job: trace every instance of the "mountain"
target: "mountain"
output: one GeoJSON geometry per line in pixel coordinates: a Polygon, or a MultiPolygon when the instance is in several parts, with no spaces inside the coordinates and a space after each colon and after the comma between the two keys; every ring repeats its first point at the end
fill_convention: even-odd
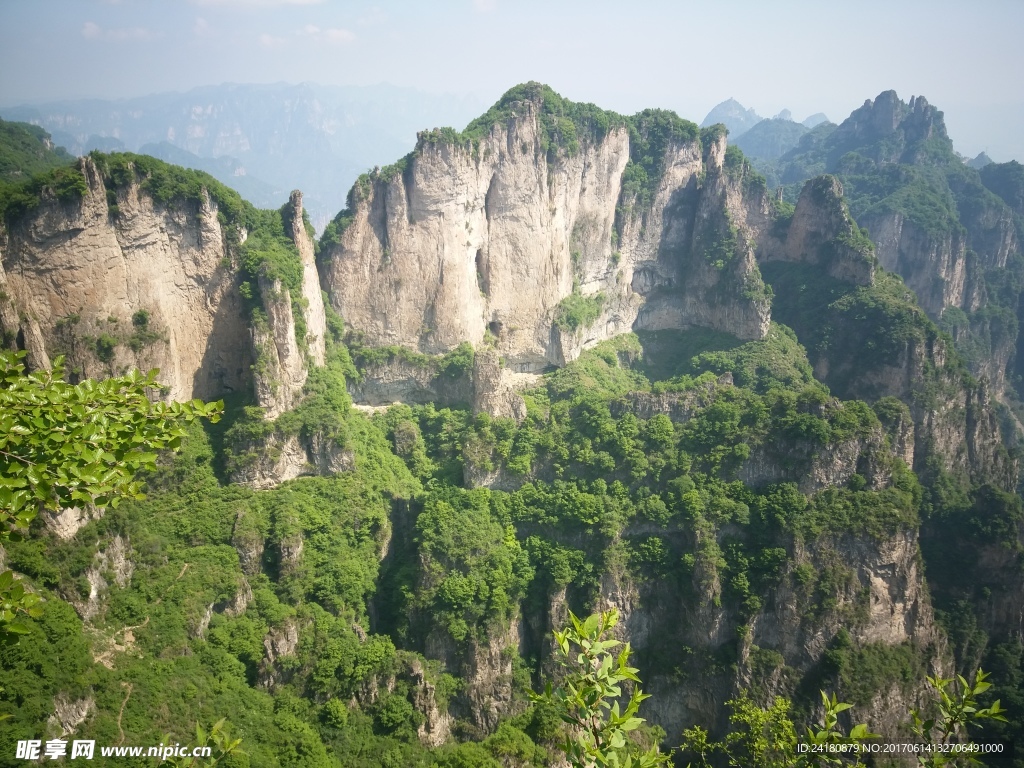
{"type": "Polygon", "coordinates": [[[279,205],[282,192],[269,183],[249,175],[245,167],[235,158],[228,156],[222,156],[215,158],[203,158],[166,141],[157,143],[143,144],[138,150],[140,154],[145,154],[175,165],[205,172],[239,192],[241,196],[258,207],[270,208],[279,205]]]}
{"type": "Polygon", "coordinates": [[[61,147],[55,147],[49,135],[39,127],[24,124],[0,121],[0,184],[21,181],[32,175],[73,163],[74,158],[61,147]]]}
{"type": "Polygon", "coordinates": [[[766,169],[771,183],[787,185],[794,195],[806,179],[823,172],[834,173],[842,181],[852,214],[877,244],[880,264],[902,276],[927,312],[953,335],[975,374],[987,378],[999,393],[1003,390],[1009,360],[1016,355],[1018,291],[1008,288],[1008,274],[1018,274],[1019,232],[1011,208],[988,189],[978,171],[964,164],[953,150],[941,113],[920,96],[904,103],[890,90],[867,102],[836,128],[823,123],[802,138],[799,144],[766,169]]]}
{"type": "Polygon", "coordinates": [[[967,165],[973,169],[978,170],[994,162],[985,152],[982,152],[974,158],[968,161],[967,165]]]}
{"type": "Polygon", "coordinates": [[[118,101],[88,100],[5,107],[0,112],[5,119],[35,123],[51,133],[55,143],[78,155],[93,150],[139,152],[144,145],[166,142],[206,160],[228,157],[238,164],[226,172],[212,165],[218,179],[245,194],[258,192],[257,204],[270,205],[264,193],[238,181],[237,168],[273,187],[274,204],[280,205],[295,187],[304,189],[307,209],[319,228],[344,204],[344,192],[360,172],[408,152],[417,129],[441,123],[468,121],[480,108],[470,99],[432,95],[392,86],[346,87],[280,83],[267,85],[227,84],[199,88],[183,93],[165,93],[118,101]]]}
{"type": "Polygon", "coordinates": [[[558,758],[561,722],[527,696],[554,678],[552,630],[593,609],[618,609],[617,639],[630,642],[647,693],[641,715],[671,735],[699,724],[718,738],[732,727],[726,702],[745,690],[756,707],[793,701],[792,717],[811,722],[823,688],[854,705],[851,717],[896,740],[911,708],[935,702],[924,677],[995,668],[1011,722],[985,725],[1007,740],[1021,734],[1021,520],[1018,451],[1004,338],[968,349],[964,333],[1013,326],[1018,241],[998,242],[1004,214],[1017,226],[1024,177],[1015,163],[970,170],[951,153],[937,109],[883,94],[838,126],[816,126],[777,162],[780,175],[833,167],[799,182],[794,205],[776,196],[719,124],[703,129],[662,109],[621,116],[529,83],[515,87],[464,129],[422,130],[408,155],[355,179],[344,207],[315,242],[300,192],[276,209],[258,210],[211,176],[133,153],[94,154],[0,189],[0,340],[38,370],[63,353],[72,380],[159,365],[165,398],[226,397],[223,423],[191,426],[182,450],[145,479],[148,498],[45,512],[24,540],[5,542],[0,559],[46,599],[19,646],[1,646],[0,754],[15,754],[17,740],[70,736],[143,744],[228,718],[252,765],[537,765],[558,758]],[[957,219],[930,241],[924,200],[957,219]],[[907,238],[897,249],[873,231],[898,219],[907,238]],[[975,281],[961,292],[947,269],[961,269],[975,281]],[[1003,380],[972,375],[969,366],[1004,372],[1003,380]],[[936,295],[958,302],[934,312],[936,295]]]}
{"type": "Polygon", "coordinates": [[[773,118],[760,121],[733,142],[752,160],[774,160],[795,147],[802,136],[808,132],[808,128],[787,118],[773,118]]]}
{"type": "Polygon", "coordinates": [[[989,163],[979,170],[979,175],[983,184],[1006,203],[1016,217],[1024,217],[1024,166],[1016,161],[1010,161],[1006,163],[989,163]]]}
{"type": "Polygon", "coordinates": [[[734,140],[762,120],[753,109],[747,109],[734,99],[730,98],[714,107],[701,123],[701,127],[708,127],[720,123],[726,126],[731,136],[734,140]]]}
{"type": "Polygon", "coordinates": [[[809,116],[801,123],[810,130],[823,123],[829,122],[827,116],[823,113],[819,112],[809,116]]]}
{"type": "Polygon", "coordinates": [[[758,212],[741,211],[736,185],[748,170],[743,160],[725,153],[724,133],[707,133],[667,112],[650,111],[628,118],[569,103],[533,83],[511,92],[461,134],[448,131],[422,132],[413,155],[360,180],[330,237],[338,243],[321,247],[320,262],[324,284],[337,311],[374,344],[396,344],[428,353],[447,352],[465,340],[478,346],[490,332],[498,351],[516,370],[537,371],[575,359],[581,349],[633,328],[681,328],[697,325],[729,331],[744,339],[762,338],[767,330],[767,306],[751,251],[731,237],[725,217],[763,216],[764,199],[751,199],[758,212]],[[699,243],[721,242],[721,265],[700,257],[699,243]],[[699,173],[708,174],[709,182],[698,189],[693,183],[699,173]],[[667,217],[668,205],[690,213],[667,217]],[[687,218],[702,211],[696,226],[687,218]]]}

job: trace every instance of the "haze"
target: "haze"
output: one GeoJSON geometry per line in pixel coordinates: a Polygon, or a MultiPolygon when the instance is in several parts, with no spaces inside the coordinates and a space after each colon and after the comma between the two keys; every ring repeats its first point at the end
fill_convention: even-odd
{"type": "Polygon", "coordinates": [[[981,2],[863,2],[836,4],[813,2],[557,2],[481,0],[417,3],[316,0],[42,0],[15,2],[0,3],[0,102],[3,106],[70,98],[121,98],[227,82],[313,82],[344,85],[394,84],[436,93],[473,94],[486,106],[513,84],[533,79],[546,82],[565,96],[629,114],[648,106],[669,108],[698,123],[716,103],[732,96],[765,117],[790,108],[796,121],[818,111],[837,122],[882,90],[895,89],[904,100],[921,93],[943,110],[956,150],[970,157],[984,150],[995,160],[1024,159],[1024,102],[1017,77],[1024,69],[1024,49],[1017,38],[1024,27],[1024,4],[1012,0],[981,2]]]}

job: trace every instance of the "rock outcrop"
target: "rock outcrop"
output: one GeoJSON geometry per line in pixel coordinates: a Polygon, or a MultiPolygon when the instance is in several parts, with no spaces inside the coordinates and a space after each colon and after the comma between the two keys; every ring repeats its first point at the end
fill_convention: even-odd
{"type": "Polygon", "coordinates": [[[45,190],[38,208],[0,230],[0,334],[29,352],[28,363],[35,368],[46,367],[57,354],[67,355],[67,367],[75,376],[100,378],[130,367],[159,368],[169,398],[183,400],[195,397],[209,399],[248,387],[250,363],[247,323],[243,314],[236,273],[230,267],[230,253],[216,203],[206,194],[197,209],[160,204],[136,181],[118,190],[108,189],[94,161],[87,157],[78,162],[87,187],[81,198],[64,201],[45,190]],[[116,201],[116,215],[110,205],[108,192],[116,201]]]}
{"type": "Polygon", "coordinates": [[[1012,211],[994,194],[988,193],[979,174],[965,167],[954,151],[945,127],[943,113],[918,95],[903,103],[894,91],[886,91],[867,101],[829,134],[812,141],[812,135],[780,159],[783,182],[801,181],[806,168],[822,168],[853,180],[878,173],[873,194],[857,190],[859,223],[867,229],[876,245],[880,266],[897,273],[914,290],[922,307],[935,320],[950,306],[972,313],[986,301],[984,272],[989,269],[1005,267],[1018,246],[1012,211]]]}
{"type": "Polygon", "coordinates": [[[513,687],[513,662],[520,652],[520,630],[518,616],[506,626],[488,636],[485,640],[472,639],[456,646],[444,630],[428,633],[425,643],[426,656],[444,661],[446,667],[463,681],[464,687],[460,695],[451,705],[452,713],[466,719],[483,733],[493,732],[501,718],[511,713],[516,704],[513,687]]]}
{"type": "MultiPolygon", "coordinates": [[[[210,399],[254,387],[257,402],[272,420],[301,401],[310,365],[324,365],[327,329],[312,234],[305,221],[301,193],[294,192],[281,214],[300,263],[301,278],[296,291],[261,273],[247,290],[257,292],[261,311],[251,314],[244,305],[238,258],[247,233],[221,211],[215,198],[203,190],[198,200],[161,197],[131,166],[113,182],[109,171],[87,156],[77,166],[84,180],[84,193],[61,197],[44,188],[38,206],[0,226],[0,344],[26,350],[28,365],[34,369],[48,367],[55,355],[65,355],[71,378],[103,378],[133,368],[159,368],[164,397],[175,400],[210,399]]],[[[61,530],[74,528],[74,520],[53,521],[61,530]]]]}
{"type": "Polygon", "coordinates": [[[252,327],[252,343],[255,362],[253,366],[254,389],[257,403],[264,408],[266,418],[272,420],[296,406],[302,398],[302,391],[308,375],[306,360],[296,335],[296,328],[290,291],[280,280],[270,280],[261,276],[258,283],[266,318],[257,318],[252,327]]]}
{"type": "Polygon", "coordinates": [[[448,740],[451,734],[451,727],[454,719],[446,711],[442,711],[438,704],[435,685],[428,681],[422,663],[418,660],[413,660],[408,667],[413,687],[413,707],[424,715],[423,723],[417,728],[417,735],[421,742],[429,746],[439,746],[448,740]]]}
{"type": "Polygon", "coordinates": [[[888,487],[891,482],[883,434],[880,429],[865,436],[858,436],[821,446],[809,442],[793,443],[774,441],[752,448],[751,453],[738,472],[738,478],[750,487],[759,488],[782,482],[796,482],[801,493],[810,495],[822,490],[845,486],[855,474],[862,475],[869,489],[876,490],[888,487]]]}
{"type": "Polygon", "coordinates": [[[260,687],[273,690],[278,684],[287,682],[292,676],[293,671],[289,669],[282,669],[282,665],[278,663],[282,659],[295,656],[299,641],[299,628],[297,622],[291,618],[287,618],[280,626],[272,627],[263,640],[264,656],[260,663],[257,683],[260,687]]]}
{"type": "Polygon", "coordinates": [[[489,349],[477,351],[474,357],[473,380],[473,395],[472,408],[474,413],[486,412],[493,417],[511,418],[521,423],[526,416],[526,406],[522,396],[516,393],[507,371],[502,365],[497,353],[489,349]]]}
{"type": "Polygon", "coordinates": [[[471,371],[460,371],[453,375],[440,371],[436,361],[415,359],[411,360],[398,356],[393,356],[386,360],[365,365],[360,380],[351,380],[347,382],[348,391],[355,403],[372,406],[390,405],[396,402],[419,404],[433,402],[439,405],[456,406],[465,406],[471,403],[474,391],[471,371]]]}
{"type": "Polygon", "coordinates": [[[321,366],[325,363],[326,322],[324,305],[314,258],[314,244],[305,227],[301,192],[294,190],[284,211],[286,228],[299,254],[301,267],[301,283],[298,297],[293,298],[289,289],[280,279],[258,278],[258,287],[265,314],[253,323],[252,331],[254,384],[257,403],[264,408],[266,418],[271,420],[296,406],[301,400],[310,364],[321,366]],[[305,328],[304,338],[299,338],[296,312],[300,313],[301,327],[305,328]]]}
{"type": "Polygon", "coordinates": [[[936,457],[945,471],[968,477],[975,482],[992,482],[1005,489],[1015,488],[1019,461],[1009,454],[1004,446],[989,386],[985,381],[978,382],[965,378],[962,371],[950,362],[951,351],[942,337],[929,333],[924,338],[911,337],[900,342],[897,352],[884,361],[865,365],[865,361],[849,357],[838,344],[812,358],[816,378],[829,384],[834,392],[845,399],[862,399],[873,402],[885,397],[894,397],[907,404],[913,424],[912,438],[904,433],[898,438],[905,455],[913,454],[911,465],[916,472],[925,472],[929,457],[936,457]]]}
{"type": "Polygon", "coordinates": [[[915,293],[922,307],[934,318],[938,318],[946,307],[964,308],[970,311],[977,309],[980,298],[976,291],[970,290],[976,279],[967,260],[965,236],[959,232],[928,232],[899,212],[879,212],[863,216],[861,221],[868,229],[877,247],[879,262],[885,269],[898,273],[915,293]]]}
{"type": "Polygon", "coordinates": [[[54,698],[54,711],[47,721],[48,732],[53,734],[58,738],[62,738],[74,733],[88,718],[96,709],[95,701],[91,695],[74,701],[65,693],[59,693],[54,698]]]}
{"type": "Polygon", "coordinates": [[[244,511],[239,511],[234,524],[231,541],[237,552],[241,569],[244,576],[254,576],[261,572],[265,543],[265,532],[261,529],[257,520],[251,515],[246,515],[244,511]]]}
{"type": "Polygon", "coordinates": [[[843,197],[843,186],[834,176],[822,176],[809,181],[804,185],[791,220],[783,233],[776,232],[777,226],[765,233],[758,243],[758,258],[759,262],[780,261],[820,264],[831,277],[858,285],[871,285],[874,280],[875,258],[873,244],[862,233],[850,215],[843,197]]]}
{"type": "Polygon", "coordinates": [[[495,120],[479,139],[468,140],[437,132],[421,133],[415,152],[397,165],[363,178],[350,193],[350,208],[337,222],[344,227],[337,243],[325,247],[320,256],[321,279],[335,308],[370,345],[397,345],[427,353],[447,352],[465,340],[478,347],[488,333],[513,371],[536,371],[574,359],[582,349],[629,329],[704,326],[727,330],[743,338],[760,338],[767,331],[768,301],[757,294],[758,271],[741,238],[727,249],[725,264],[706,258],[708,249],[729,233],[728,213],[723,207],[726,190],[737,185],[724,170],[725,139],[722,133],[703,149],[697,136],[667,140],[659,159],[660,174],[643,190],[623,184],[631,155],[631,138],[620,118],[601,131],[579,129],[574,150],[559,148],[548,129],[541,87],[531,84],[526,95],[498,103],[509,117],[495,120]],[[590,310],[571,319],[571,305],[590,310]]]}
{"type": "Polygon", "coordinates": [[[89,622],[103,611],[105,606],[105,597],[110,587],[107,579],[112,579],[115,585],[122,590],[128,585],[134,572],[135,565],[131,557],[131,549],[129,541],[118,534],[102,543],[100,548],[94,554],[92,562],[83,575],[84,582],[81,586],[88,587],[88,594],[67,595],[68,601],[84,621],[89,622]]]}
{"type": "Polygon", "coordinates": [[[238,446],[241,458],[231,475],[232,482],[258,490],[265,490],[275,487],[281,483],[302,476],[328,476],[350,471],[354,468],[354,455],[352,450],[337,444],[335,440],[317,433],[308,437],[273,435],[256,445],[238,446]]]}
{"type": "Polygon", "coordinates": [[[59,538],[66,541],[72,539],[82,527],[92,520],[101,518],[104,512],[104,508],[99,508],[92,505],[86,505],[82,507],[70,507],[54,511],[42,510],[42,518],[47,528],[59,538]]]}
{"type": "MultiPolygon", "coordinates": [[[[822,537],[808,544],[794,543],[793,564],[759,610],[745,620],[746,628],[737,643],[737,624],[741,619],[723,600],[723,575],[713,561],[698,555],[691,584],[680,590],[659,580],[636,580],[628,575],[605,575],[597,607],[603,610],[615,607],[620,613],[619,638],[632,643],[646,692],[651,694],[644,716],[672,733],[696,723],[722,734],[728,726],[725,701],[756,684],[753,696],[769,701],[775,695],[786,695],[784,668],[801,675],[819,664],[845,631],[855,645],[907,646],[931,674],[950,671],[951,665],[943,634],[935,623],[920,567],[916,532],[908,530],[880,540],[861,537],[822,537]],[[835,601],[820,606],[813,598],[815,583],[802,581],[806,572],[831,574],[837,588],[835,601]],[[709,658],[739,658],[735,668],[720,666],[709,671],[709,658]],[[671,667],[660,660],[673,659],[671,667]]],[[[898,698],[916,706],[925,702],[925,687],[919,682],[884,681],[882,700],[898,698]]],[[[859,706],[853,715],[857,722],[867,722],[892,736],[891,725],[906,716],[906,708],[890,717],[872,706],[859,706]]]]}

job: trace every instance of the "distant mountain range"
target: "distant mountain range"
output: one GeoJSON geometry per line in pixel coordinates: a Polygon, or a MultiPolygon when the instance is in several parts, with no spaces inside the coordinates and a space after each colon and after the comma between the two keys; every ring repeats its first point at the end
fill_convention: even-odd
{"type": "Polygon", "coordinates": [[[773,118],[761,118],[753,108],[748,109],[734,99],[730,98],[714,107],[705,118],[701,125],[705,127],[718,123],[724,124],[729,131],[729,143],[736,145],[747,155],[756,161],[770,161],[778,158],[795,147],[803,135],[819,125],[829,123],[827,116],[819,112],[808,117],[802,122],[795,122],[789,109],[784,109],[773,118]]]}
{"type": "Polygon", "coordinates": [[[734,140],[760,122],[763,118],[757,114],[753,108],[748,109],[734,99],[730,98],[714,107],[701,123],[701,127],[707,127],[719,123],[724,124],[729,131],[730,137],[734,140]]]}
{"type": "MultiPolygon", "coordinates": [[[[757,114],[753,108],[747,108],[731,97],[717,105],[710,111],[701,124],[701,127],[706,127],[719,123],[724,124],[729,129],[729,138],[733,144],[743,135],[766,120],[757,114]]],[[[808,117],[800,123],[793,121],[792,114],[789,109],[784,109],[771,120],[777,124],[788,123],[810,129],[829,120],[824,113],[816,113],[808,117]]],[[[791,146],[796,146],[794,141],[791,146]]]]}
{"type": "Polygon", "coordinates": [[[79,100],[0,108],[0,117],[40,125],[51,134],[54,143],[80,155],[92,150],[141,152],[210,173],[261,207],[277,207],[286,201],[294,187],[304,191],[306,209],[319,230],[345,205],[345,196],[358,174],[412,150],[417,130],[439,126],[463,127],[484,106],[474,98],[432,94],[388,85],[366,87],[280,84],[225,84],[198,88],[182,93],[164,93],[123,100],[79,100]]]}

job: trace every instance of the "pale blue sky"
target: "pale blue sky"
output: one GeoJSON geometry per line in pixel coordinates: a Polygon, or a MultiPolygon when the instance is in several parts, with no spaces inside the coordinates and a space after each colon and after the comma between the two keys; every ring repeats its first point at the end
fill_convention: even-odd
{"type": "Polygon", "coordinates": [[[569,98],[628,113],[650,106],[669,108],[698,123],[715,104],[731,96],[767,117],[789,107],[797,120],[822,110],[835,122],[884,89],[895,89],[903,99],[922,94],[944,111],[957,149],[970,155],[986,149],[996,160],[1024,159],[1024,95],[1019,74],[1024,72],[1024,3],[1018,0],[802,2],[732,1],[621,2],[537,0],[438,0],[430,2],[372,2],[368,0],[0,0],[0,105],[69,98],[135,96],[225,82],[310,82],[362,85],[386,82],[434,92],[472,93],[488,104],[514,84],[532,79],[544,81],[569,98]]]}

